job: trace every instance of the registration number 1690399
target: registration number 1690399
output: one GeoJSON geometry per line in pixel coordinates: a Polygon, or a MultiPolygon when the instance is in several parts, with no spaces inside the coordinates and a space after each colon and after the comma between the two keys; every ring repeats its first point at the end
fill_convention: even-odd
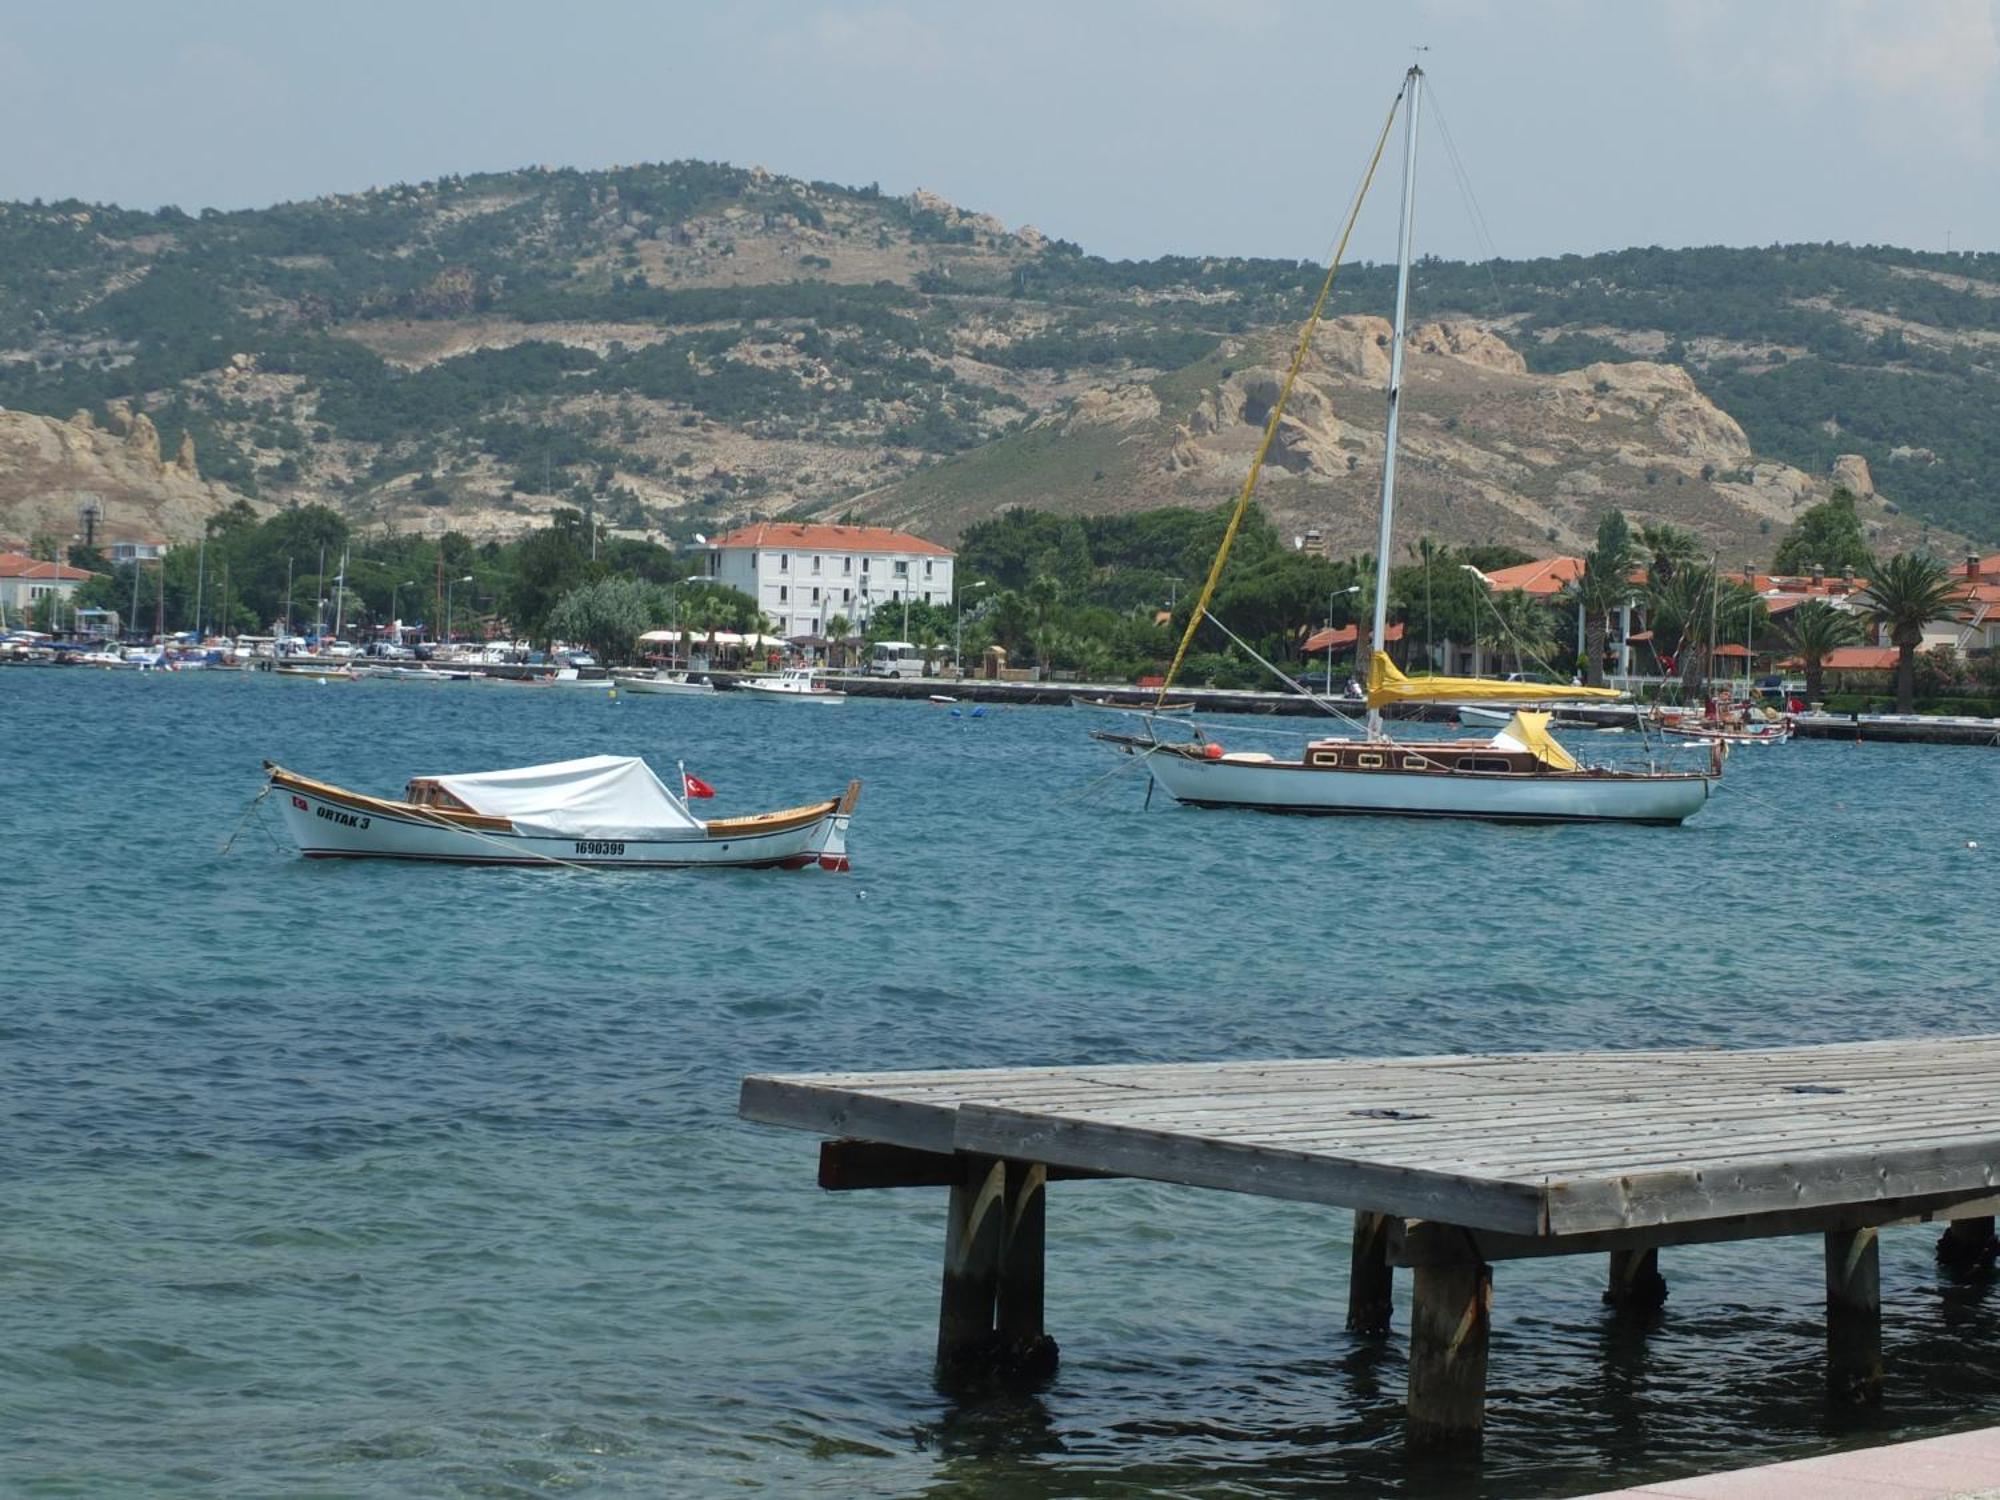
{"type": "Polygon", "coordinates": [[[576,840],[574,844],[574,853],[580,856],[622,856],[625,852],[625,843],[620,841],[588,840],[576,840]]]}

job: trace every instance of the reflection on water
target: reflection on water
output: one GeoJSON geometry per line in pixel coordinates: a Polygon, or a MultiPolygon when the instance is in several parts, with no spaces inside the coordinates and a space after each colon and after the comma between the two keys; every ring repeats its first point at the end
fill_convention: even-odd
{"type": "MultiPolygon", "coordinates": [[[[1995,1292],[1939,1285],[1927,1227],[1883,1233],[1886,1398],[1879,1411],[1832,1410],[1822,1394],[1821,1250],[1815,1238],[1665,1251],[1670,1302],[1644,1330],[1603,1308],[1601,1257],[1498,1266],[1485,1454],[1410,1467],[1400,1442],[1407,1305],[1384,1342],[1343,1332],[1348,1218],[1305,1206],[1133,1182],[1061,1183],[1050,1191],[1048,1316],[1064,1365],[1039,1391],[954,1402],[931,1383],[943,1193],[816,1193],[811,1140],[738,1122],[734,1091],[746,1071],[1777,1042],[2000,1028],[1987,907],[2000,761],[1972,750],[1804,744],[1732,758],[1724,794],[1685,830],[1515,829],[1143,810],[1143,782],[1108,770],[1073,711],[1010,711],[954,720],[926,706],[852,702],[809,728],[771,705],[553,694],[477,685],[295,683],[0,672],[0,796],[13,849],[34,851],[10,886],[10,979],[0,990],[0,1095],[11,1167],[0,1259],[10,1309],[0,1355],[0,1491],[101,1496],[245,1492],[1033,1496],[1553,1495],[1978,1423],[2000,1408],[1995,1292]],[[790,804],[864,778],[852,877],[588,873],[305,864],[249,829],[226,861],[215,853],[255,789],[259,757],[379,791],[424,773],[636,749],[716,783],[724,812],[790,804]]],[[[1277,750],[1266,720],[1223,732],[1277,750]]]]}

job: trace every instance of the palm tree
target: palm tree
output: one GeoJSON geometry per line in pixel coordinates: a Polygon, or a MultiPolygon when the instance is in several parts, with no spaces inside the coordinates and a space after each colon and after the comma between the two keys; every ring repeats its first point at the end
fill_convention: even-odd
{"type": "Polygon", "coordinates": [[[1515,672],[1525,672],[1529,660],[1546,661],[1558,648],[1550,610],[1540,601],[1517,589],[1498,596],[1494,602],[1503,632],[1502,648],[1512,651],[1515,672]]]}
{"type": "Polygon", "coordinates": [[[1802,605],[1792,612],[1784,627],[1784,633],[1801,655],[1806,681],[1807,703],[1822,702],[1823,663],[1826,657],[1837,648],[1858,642],[1861,636],[1860,623],[1847,611],[1836,609],[1825,601],[1814,599],[1802,605]]]}
{"type": "Polygon", "coordinates": [[[1572,587],[1585,616],[1585,652],[1584,675],[1586,684],[1600,687],[1609,616],[1628,601],[1631,591],[1629,577],[1634,562],[1629,532],[1622,513],[1614,509],[1605,513],[1599,523],[1596,546],[1585,557],[1583,571],[1572,587]]]}
{"type": "Polygon", "coordinates": [[[1915,693],[1914,658],[1927,623],[1947,613],[1961,592],[1961,583],[1940,560],[1921,554],[1903,553],[1879,565],[1866,590],[1859,597],[1863,612],[1872,623],[1887,628],[1890,642],[1898,649],[1897,686],[1898,713],[1913,712],[1915,693]]]}
{"type": "Polygon", "coordinates": [[[1676,657],[1683,702],[1694,702],[1706,684],[1708,656],[1718,644],[1751,636],[1764,613],[1762,600],[1751,587],[1739,580],[1721,578],[1712,564],[1681,562],[1663,576],[1651,575],[1646,591],[1648,619],[1654,636],[1655,655],[1676,657]]]}
{"type": "Polygon", "coordinates": [[[1641,527],[1638,536],[1638,550],[1647,567],[1649,584],[1669,585],[1677,575],[1699,559],[1699,543],[1691,532],[1667,522],[1641,527]]]}
{"type": "Polygon", "coordinates": [[[851,627],[851,621],[843,614],[836,614],[826,621],[826,630],[829,641],[829,655],[832,666],[841,667],[846,666],[846,643],[851,627]]]}

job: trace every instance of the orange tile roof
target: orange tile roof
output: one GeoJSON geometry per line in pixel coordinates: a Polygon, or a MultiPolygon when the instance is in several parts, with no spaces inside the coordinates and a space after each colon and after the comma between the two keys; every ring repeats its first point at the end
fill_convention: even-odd
{"type": "Polygon", "coordinates": [[[0,552],[0,578],[15,578],[33,580],[83,581],[93,576],[91,572],[68,565],[35,559],[18,553],[0,552]]]}
{"type": "Polygon", "coordinates": [[[1834,670],[1892,670],[1898,665],[1899,651],[1895,647],[1849,646],[1837,648],[1826,655],[1822,660],[1823,667],[1834,670]]]}
{"type": "Polygon", "coordinates": [[[952,550],[932,541],[886,527],[833,524],[779,522],[758,522],[735,530],[708,543],[717,549],[738,549],[784,547],[796,550],[818,549],[832,551],[923,554],[950,557],[952,550]]]}
{"type": "MultiPolygon", "coordinates": [[[[1308,637],[1301,648],[1303,652],[1309,654],[1335,647],[1354,644],[1358,638],[1359,628],[1356,624],[1334,628],[1322,628],[1308,637]]],[[[1389,623],[1384,630],[1387,643],[1403,640],[1405,626],[1400,623],[1389,623]]]]}
{"type": "Polygon", "coordinates": [[[1578,578],[1584,570],[1584,560],[1578,557],[1558,556],[1492,571],[1486,575],[1494,592],[1509,592],[1517,590],[1536,596],[1554,595],[1578,578]]]}

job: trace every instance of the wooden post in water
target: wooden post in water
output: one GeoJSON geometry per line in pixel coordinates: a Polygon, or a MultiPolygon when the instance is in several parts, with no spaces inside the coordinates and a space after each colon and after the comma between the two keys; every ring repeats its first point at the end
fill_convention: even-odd
{"type": "Polygon", "coordinates": [[[1994,1216],[1950,1220],[1936,1247],[1937,1264],[1953,1279],[1968,1279],[1991,1271],[2000,1252],[2000,1240],[1996,1240],[1994,1216]]]}
{"type": "MultiPolygon", "coordinates": [[[[1456,1255],[1419,1263],[1414,1270],[1409,1363],[1409,1387],[1406,1441],[1414,1447],[1477,1445],[1482,1437],[1492,1286],[1491,1268],[1467,1245],[1456,1255]]],[[[1422,1231],[1471,1239],[1449,1226],[1425,1226],[1422,1231]]]]}
{"type": "Polygon", "coordinates": [[[996,1298],[1004,1233],[1006,1169],[997,1158],[958,1153],[959,1176],[950,1188],[937,1350],[938,1373],[947,1379],[976,1371],[991,1361],[994,1351],[996,1298]]]}
{"type": "Polygon", "coordinates": [[[1354,1214],[1349,1294],[1346,1327],[1351,1334],[1382,1335],[1389,1332],[1392,1312],[1393,1272],[1388,1260],[1389,1218],[1383,1214],[1362,1210],[1354,1214]]]}
{"type": "Polygon", "coordinates": [[[1047,1166],[1015,1161],[1005,1164],[1004,1226],[998,1271],[996,1327],[1000,1358],[1007,1374],[1018,1378],[1041,1379],[1053,1374],[1059,1358],[1058,1344],[1046,1334],[1044,1322],[1047,1166]]]}
{"type": "Polygon", "coordinates": [[[1657,1311],[1668,1298],[1667,1286],[1658,1269],[1658,1248],[1610,1251],[1608,1282],[1603,1298],[1604,1303],[1621,1312],[1643,1314],[1657,1311]]]}
{"type": "Polygon", "coordinates": [[[1878,1231],[1868,1228],[1829,1231],[1824,1235],[1827,1297],[1827,1376],[1830,1393],[1839,1401],[1862,1403],[1879,1402],[1883,1375],[1880,1323],[1878,1231]]]}

